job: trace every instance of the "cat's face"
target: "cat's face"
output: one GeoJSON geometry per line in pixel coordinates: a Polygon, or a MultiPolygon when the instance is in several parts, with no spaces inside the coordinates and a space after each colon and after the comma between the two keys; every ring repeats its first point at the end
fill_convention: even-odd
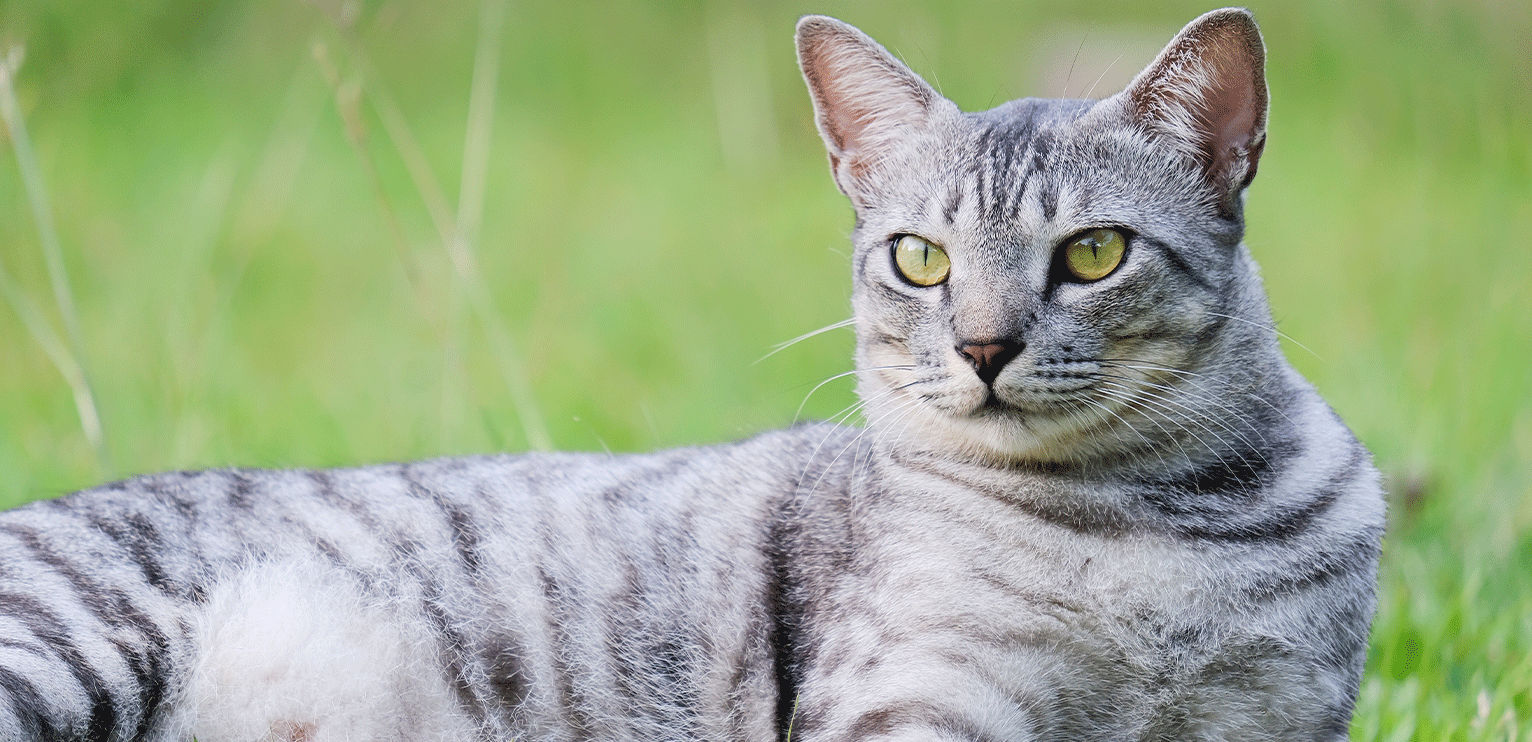
{"type": "Polygon", "coordinates": [[[1240,245],[1239,193],[1253,173],[1263,138],[1265,103],[1258,35],[1244,12],[1223,12],[1195,21],[1126,92],[1102,101],[1019,100],[980,114],[961,113],[866,37],[840,22],[807,18],[800,26],[800,52],[838,183],[857,209],[853,264],[860,390],[871,425],[948,449],[1007,459],[1077,461],[1155,446],[1195,430],[1184,423],[1208,403],[1195,380],[1230,358],[1228,324],[1253,302],[1264,312],[1252,265],[1240,245]]]}

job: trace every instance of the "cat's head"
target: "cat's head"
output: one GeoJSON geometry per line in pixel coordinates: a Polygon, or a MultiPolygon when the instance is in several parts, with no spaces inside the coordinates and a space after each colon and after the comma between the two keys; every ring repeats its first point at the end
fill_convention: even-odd
{"type": "Polygon", "coordinates": [[[1262,39],[1248,11],[1229,8],[1204,15],[1189,24],[1123,92],[1102,100],[1021,99],[981,113],[964,113],[870,38],[841,21],[812,15],[799,21],[798,53],[836,181],[856,210],[853,262],[860,391],[870,425],[938,447],[1007,460],[1082,462],[1159,448],[1198,449],[1193,439],[1230,439],[1208,419],[1231,419],[1229,393],[1257,378],[1252,369],[1275,351],[1260,282],[1243,246],[1242,192],[1254,176],[1265,139],[1267,100],[1262,39]]]}

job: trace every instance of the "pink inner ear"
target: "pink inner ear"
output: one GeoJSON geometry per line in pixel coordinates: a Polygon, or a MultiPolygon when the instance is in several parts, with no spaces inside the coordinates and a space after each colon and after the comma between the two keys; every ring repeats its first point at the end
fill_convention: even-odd
{"type": "Polygon", "coordinates": [[[826,144],[836,182],[854,203],[863,204],[878,191],[873,172],[903,149],[912,134],[926,127],[936,106],[944,101],[927,84],[874,41],[853,28],[832,19],[811,17],[800,23],[798,33],[799,61],[815,105],[817,123],[826,144]]]}
{"type": "Polygon", "coordinates": [[[853,158],[875,141],[868,141],[876,136],[868,131],[878,126],[889,127],[910,124],[923,118],[930,103],[924,90],[905,76],[912,74],[886,63],[875,50],[865,48],[855,38],[837,38],[833,36],[813,45],[804,51],[804,70],[820,99],[827,136],[841,155],[853,158]]]}
{"type": "Polygon", "coordinates": [[[817,31],[814,39],[800,45],[800,64],[811,91],[819,105],[825,137],[832,150],[831,157],[846,151],[848,133],[854,137],[854,131],[848,132],[848,125],[855,125],[854,120],[844,114],[846,104],[844,91],[837,86],[836,75],[830,59],[834,41],[824,38],[833,31],[817,31]]]}
{"type": "Polygon", "coordinates": [[[798,57],[818,114],[821,130],[832,155],[847,159],[878,158],[878,149],[887,145],[905,127],[922,126],[938,96],[922,80],[870,38],[849,26],[825,18],[808,21],[798,28],[798,57]]]}
{"type": "Polygon", "coordinates": [[[1212,187],[1225,194],[1235,193],[1251,180],[1263,147],[1267,98],[1264,76],[1264,52],[1260,36],[1248,14],[1243,11],[1216,11],[1190,24],[1128,90],[1138,116],[1152,129],[1178,140],[1196,154],[1212,187]]]}
{"type": "Polygon", "coordinates": [[[1225,38],[1216,41],[1206,58],[1214,83],[1204,94],[1200,113],[1201,119],[1209,125],[1207,146],[1210,175],[1217,177],[1227,172],[1234,158],[1247,155],[1258,156],[1258,152],[1250,152],[1251,146],[1263,127],[1264,102],[1264,84],[1252,67],[1253,61],[1246,50],[1228,48],[1239,43],[1239,38],[1225,38]]]}

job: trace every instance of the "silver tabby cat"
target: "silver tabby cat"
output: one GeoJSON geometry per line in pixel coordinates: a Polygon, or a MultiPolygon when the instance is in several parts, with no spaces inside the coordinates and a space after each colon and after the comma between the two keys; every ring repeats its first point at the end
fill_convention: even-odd
{"type": "Polygon", "coordinates": [[[1262,40],[1248,12],[1222,9],[1193,21],[1125,91],[1100,101],[1021,99],[982,113],[963,113],[860,31],[827,17],[805,17],[797,27],[798,54],[837,183],[854,205],[853,299],[865,429],[809,424],[728,445],[637,455],[490,456],[330,471],[217,470],[141,477],[0,514],[0,740],[338,740],[785,740],[803,741],[1343,740],[1364,663],[1384,512],[1368,453],[1280,353],[1256,269],[1242,241],[1242,198],[1263,149],[1267,106],[1262,40]]]}

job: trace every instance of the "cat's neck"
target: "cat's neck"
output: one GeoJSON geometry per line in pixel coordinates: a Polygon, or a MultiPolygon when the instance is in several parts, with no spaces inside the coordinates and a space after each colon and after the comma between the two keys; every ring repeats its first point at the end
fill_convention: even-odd
{"type": "Polygon", "coordinates": [[[908,418],[871,426],[872,446],[890,460],[924,461],[989,478],[1011,476],[1030,479],[1039,475],[1083,481],[1190,481],[1208,488],[1248,489],[1251,482],[1265,475],[1274,456],[1302,446],[1305,427],[1297,422],[1325,405],[1271,344],[1270,351],[1221,365],[1162,373],[1146,383],[1142,401],[1098,416],[1098,424],[1074,431],[1067,437],[1026,439],[1025,418],[1016,441],[988,441],[962,435],[938,420],[927,420],[912,424],[908,418]],[[917,426],[943,430],[939,435],[913,435],[910,429],[917,426]]]}

